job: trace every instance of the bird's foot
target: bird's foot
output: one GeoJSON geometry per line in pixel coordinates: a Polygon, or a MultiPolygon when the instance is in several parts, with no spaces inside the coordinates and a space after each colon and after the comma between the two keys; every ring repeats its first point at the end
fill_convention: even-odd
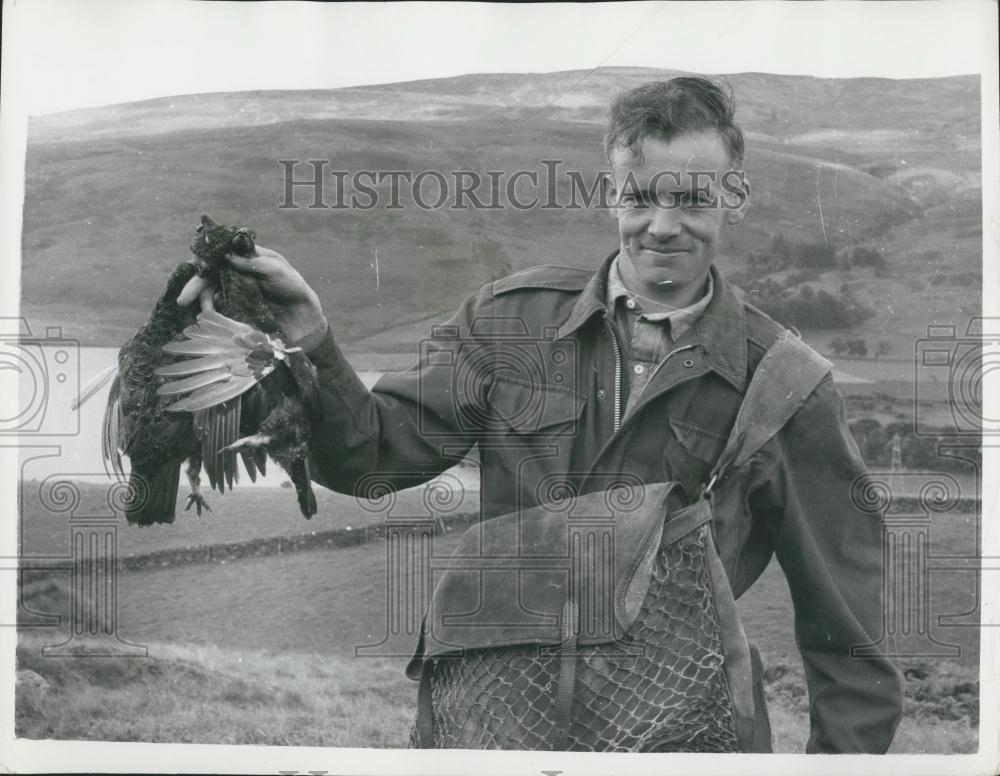
{"type": "Polygon", "coordinates": [[[201,494],[200,489],[192,489],[191,493],[189,494],[185,508],[185,511],[189,511],[192,506],[195,506],[197,515],[201,516],[203,507],[206,511],[211,512],[212,510],[206,499],[201,494]]]}
{"type": "Polygon", "coordinates": [[[272,436],[263,434],[256,434],[238,439],[233,443],[221,449],[220,451],[226,451],[237,450],[245,448],[253,448],[265,446],[272,441],[272,436]]]}

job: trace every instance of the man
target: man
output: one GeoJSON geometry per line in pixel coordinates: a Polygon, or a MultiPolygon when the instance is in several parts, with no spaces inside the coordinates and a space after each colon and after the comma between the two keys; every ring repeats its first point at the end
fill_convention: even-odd
{"type": "MultiPolygon", "coordinates": [[[[580,493],[603,487],[602,473],[625,473],[645,483],[679,482],[689,495],[703,493],[758,363],[783,328],[739,299],[714,265],[725,232],[743,220],[750,192],[742,172],[744,145],[728,95],[701,78],[678,78],[635,88],[614,102],[606,141],[619,246],[593,272],[545,265],[496,280],[469,298],[447,324],[436,352],[450,352],[444,360],[428,352],[414,371],[386,376],[369,392],[342,356],[323,316],[317,295],[281,256],[262,249],[259,259],[230,258],[235,266],[257,275],[277,309],[286,334],[306,350],[318,369],[323,390],[312,455],[318,482],[350,494],[373,472],[392,487],[408,487],[441,473],[478,442],[482,468],[482,519],[530,508],[547,500],[544,484],[569,476],[580,493]],[[537,362],[523,362],[494,344],[505,336],[536,343],[537,362]]],[[[901,677],[889,659],[852,657],[851,646],[877,641],[881,632],[881,527],[878,519],[856,510],[850,489],[865,469],[845,421],[843,405],[828,373],[793,417],[738,476],[741,510],[713,517],[712,534],[735,597],[745,592],[776,554],[788,580],[795,609],[796,638],[803,658],[810,695],[810,752],[884,752],[891,742],[901,709],[901,677]]],[[[766,731],[755,747],[768,751],[770,732],[766,731]]],[[[759,686],[757,716],[765,715],[759,686]]]]}

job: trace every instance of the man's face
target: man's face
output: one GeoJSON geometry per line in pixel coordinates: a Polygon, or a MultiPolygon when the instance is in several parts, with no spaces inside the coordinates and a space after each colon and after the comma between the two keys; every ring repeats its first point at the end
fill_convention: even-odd
{"type": "Polygon", "coordinates": [[[651,137],[642,138],[637,146],[638,153],[622,148],[615,149],[611,157],[614,190],[612,194],[620,237],[620,267],[623,281],[633,292],[674,307],[686,306],[699,299],[711,265],[716,260],[720,239],[726,226],[741,220],[746,204],[746,190],[740,187],[741,176],[734,171],[721,136],[712,130],[678,136],[669,141],[651,137]]]}

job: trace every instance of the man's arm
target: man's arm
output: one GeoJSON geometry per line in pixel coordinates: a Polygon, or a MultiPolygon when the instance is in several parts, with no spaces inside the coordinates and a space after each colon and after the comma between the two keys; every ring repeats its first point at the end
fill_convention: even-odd
{"type": "Polygon", "coordinates": [[[885,657],[852,657],[850,648],[879,641],[883,628],[883,535],[880,517],[860,511],[852,500],[852,486],[867,471],[848,428],[842,400],[828,376],[780,434],[777,476],[750,495],[755,514],[767,515],[773,546],[788,581],[794,605],[796,640],[803,658],[810,699],[811,734],[807,746],[807,753],[884,753],[890,744],[902,710],[902,678],[895,662],[885,657]]]}
{"type": "Polygon", "coordinates": [[[367,390],[338,347],[328,326],[319,343],[306,352],[319,373],[320,391],[318,412],[314,416],[311,456],[314,480],[341,493],[355,493],[361,479],[369,476],[371,484],[406,488],[427,480],[456,464],[476,441],[477,400],[484,392],[473,387],[484,375],[463,375],[462,364],[474,346],[470,339],[470,329],[477,305],[476,297],[469,298],[444,326],[454,331],[454,336],[425,342],[418,365],[406,372],[385,374],[371,390],[367,390]]]}
{"type": "MultiPolygon", "coordinates": [[[[255,278],[288,340],[303,349],[317,368],[320,384],[319,406],[314,414],[311,450],[313,480],[339,492],[360,496],[370,491],[356,492],[364,477],[369,488],[406,488],[427,481],[456,463],[475,441],[476,400],[483,395],[476,378],[486,379],[488,369],[454,378],[461,366],[459,359],[470,354],[475,346],[470,333],[479,300],[489,303],[487,290],[469,299],[449,322],[455,335],[437,342],[442,358],[422,357],[419,365],[407,373],[385,375],[371,391],[367,390],[336,344],[316,293],[282,255],[258,245],[256,257],[226,256],[231,266],[255,278]],[[458,395],[454,389],[456,381],[469,390],[458,395]]],[[[206,280],[197,276],[184,287],[177,302],[188,305],[210,290],[206,280]]]]}

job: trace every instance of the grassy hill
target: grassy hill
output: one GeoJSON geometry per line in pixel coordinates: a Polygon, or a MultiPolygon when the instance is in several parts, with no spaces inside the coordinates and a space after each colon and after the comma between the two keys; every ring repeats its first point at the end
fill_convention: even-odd
{"type": "MultiPolygon", "coordinates": [[[[486,171],[544,170],[541,160],[558,160],[585,175],[605,167],[601,146],[603,112],[611,94],[670,72],[616,67],[608,70],[531,75],[491,74],[340,90],[187,95],[39,117],[31,122],[26,167],[22,270],[23,314],[39,324],[63,324],[65,333],[90,344],[118,345],[145,319],[171,267],[188,256],[188,245],[200,213],[256,228],[261,243],[287,255],[317,289],[342,342],[352,350],[410,351],[429,320],[442,318],[479,285],[514,270],[546,261],[590,268],[615,247],[615,229],[607,213],[597,209],[385,209],[382,202],[373,209],[278,209],[285,187],[279,159],[325,159],[337,170],[486,171]]],[[[754,187],[750,216],[726,248],[725,267],[739,268],[750,250],[765,248],[778,231],[793,240],[870,245],[887,254],[887,281],[873,284],[863,273],[818,280],[833,286],[853,282],[880,316],[868,325],[903,346],[923,329],[920,316],[940,318],[978,306],[980,249],[978,82],[969,76],[916,82],[875,79],[837,80],[741,73],[730,77],[748,139],[747,170],[754,187]],[[927,275],[927,250],[940,250],[933,288],[912,285],[927,275]],[[886,309],[889,302],[913,313],[900,319],[886,309]],[[943,247],[927,247],[928,233],[943,247]]],[[[562,180],[556,201],[568,202],[566,180],[562,180]]]]}
{"type": "MultiPolygon", "coordinates": [[[[42,647],[64,641],[65,628],[20,628],[18,670],[35,672],[19,684],[16,701],[16,734],[28,738],[330,746],[403,747],[415,711],[416,685],[402,674],[413,644],[405,619],[391,627],[386,615],[386,547],[382,541],[365,545],[121,574],[118,583],[118,632],[126,641],[148,646],[148,658],[75,657],[71,659],[42,656],[42,647]],[[384,640],[376,655],[356,657],[354,647],[384,640]]],[[[975,752],[979,694],[977,630],[949,627],[943,638],[962,643],[962,656],[949,659],[906,658],[906,709],[892,752],[975,752]]],[[[780,571],[774,563],[740,602],[741,616],[751,640],[761,648],[776,752],[802,752],[808,733],[808,710],[801,665],[794,646],[790,600],[780,571]]],[[[933,577],[931,591],[935,613],[967,611],[975,607],[975,574],[950,573],[933,577]]],[[[34,612],[68,615],[69,580],[52,574],[25,584],[23,603],[34,612]]],[[[974,532],[960,514],[936,516],[933,530],[935,554],[969,554],[974,532]]],[[[161,546],[167,533],[186,533],[181,523],[156,532],[124,528],[133,548],[161,546]]],[[[233,497],[245,504],[246,529],[230,523],[231,536],[255,532],[264,521],[253,508],[253,494],[236,493],[233,497]]],[[[435,537],[434,553],[450,553],[456,546],[457,534],[435,537]]],[[[36,506],[29,506],[28,519],[45,517],[36,506]]]]}
{"type": "Polygon", "coordinates": [[[256,649],[174,644],[150,645],[149,658],[79,657],[67,660],[41,657],[42,641],[37,638],[22,639],[19,649],[18,669],[33,672],[34,684],[18,683],[15,730],[21,738],[186,743],[367,747],[404,747],[412,717],[412,683],[405,679],[401,670],[385,661],[367,661],[360,666],[330,655],[290,653],[276,654],[256,649]]]}
{"type": "MultiPolygon", "coordinates": [[[[284,652],[208,645],[150,644],[148,658],[77,657],[69,660],[40,657],[42,639],[23,638],[18,648],[19,683],[16,692],[15,733],[20,738],[189,743],[396,748],[405,747],[415,712],[415,683],[405,678],[400,668],[386,661],[352,661],[328,654],[284,652]]],[[[977,751],[977,683],[969,671],[931,666],[908,677],[904,715],[890,753],[967,753],[977,751]]],[[[808,735],[808,710],[802,690],[802,671],[792,662],[773,662],[765,679],[775,752],[803,752],[808,735]]]]}

